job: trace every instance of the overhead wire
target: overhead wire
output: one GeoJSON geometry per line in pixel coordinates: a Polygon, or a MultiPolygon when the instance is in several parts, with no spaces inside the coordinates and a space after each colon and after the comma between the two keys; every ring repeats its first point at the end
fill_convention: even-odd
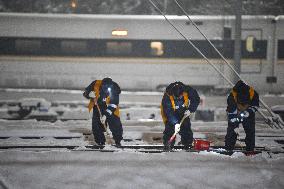
{"type": "MultiPolygon", "coordinates": [[[[234,86],[234,85],[230,79],[229,79],[206,57],[195,44],[182,33],[180,31],[166,16],[156,5],[152,0],[148,0],[152,5],[165,19],[187,42],[205,59],[207,63],[208,63],[232,86],[234,86]]],[[[206,36],[189,16],[179,3],[175,0],[174,0],[180,9],[182,10],[189,20],[209,43],[219,55],[222,59],[234,72],[241,80],[241,76],[239,74],[225,58],[206,36]]],[[[283,122],[280,117],[273,113],[269,107],[260,99],[261,104],[267,109],[270,114],[271,114],[272,118],[270,120],[263,112],[259,111],[258,111],[263,118],[264,118],[266,123],[272,128],[271,124],[273,124],[275,128],[282,129],[282,127],[280,124],[284,125],[283,122]]]]}
{"type": "Polygon", "coordinates": [[[234,84],[218,69],[206,56],[205,56],[195,44],[191,41],[177,29],[177,28],[165,15],[156,5],[157,4],[154,4],[152,0],[149,0],[149,1],[158,12],[160,12],[169,24],[184,38],[187,42],[191,44],[194,49],[211,65],[216,71],[226,79],[226,81],[232,85],[234,84]]]}
{"type": "MultiPolygon", "coordinates": [[[[207,41],[211,46],[218,54],[221,58],[230,68],[237,76],[238,78],[242,80],[246,83],[247,83],[234,68],[226,59],[215,46],[208,38],[200,29],[196,24],[189,16],[188,14],[184,9],[178,2],[179,1],[175,0],[174,1],[176,4],[182,11],[186,16],[188,19],[194,26],[199,32],[207,41]]],[[[273,112],[272,111],[264,101],[260,98],[260,101],[263,106],[267,109],[271,116],[273,116],[275,118],[280,119],[278,120],[283,126],[284,124],[280,117],[279,117],[273,112]]],[[[266,121],[268,121],[268,118],[262,113],[264,112],[259,111],[259,112],[266,121]]],[[[280,124],[278,127],[282,128],[280,124]]]]}
{"type": "MultiPolygon", "coordinates": [[[[188,19],[195,27],[199,32],[208,42],[218,54],[221,58],[230,68],[238,77],[238,78],[242,80],[246,83],[248,83],[243,79],[242,79],[240,75],[234,68],[226,59],[215,46],[207,37],[200,29],[196,24],[189,16],[188,14],[184,9],[178,2],[179,1],[175,0],[174,1],[177,5],[182,11],[186,16],[188,19]]],[[[282,128],[281,124],[284,125],[284,124],[281,118],[272,111],[264,101],[261,98],[259,99],[261,103],[270,114],[273,118],[270,120],[267,116],[266,117],[262,111],[259,111],[259,112],[261,115],[269,124],[274,121],[279,122],[275,127],[283,129],[282,128]]]]}

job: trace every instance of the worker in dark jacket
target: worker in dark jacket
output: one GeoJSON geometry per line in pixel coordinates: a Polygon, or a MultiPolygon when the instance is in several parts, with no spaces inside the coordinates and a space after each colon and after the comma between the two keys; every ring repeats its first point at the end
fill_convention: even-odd
{"type": "Polygon", "coordinates": [[[102,80],[95,80],[87,87],[85,89],[83,96],[90,100],[88,107],[90,112],[93,108],[92,129],[95,140],[98,145],[104,146],[106,141],[104,134],[106,131],[106,124],[108,125],[117,146],[121,145],[123,130],[122,125],[120,120],[119,103],[119,95],[121,92],[119,85],[110,78],[105,78],[102,80]]]}
{"type": "Polygon", "coordinates": [[[175,140],[169,145],[169,140],[174,133],[177,132],[181,135],[181,142],[186,150],[192,145],[193,139],[193,133],[191,129],[190,114],[195,112],[200,102],[200,98],[196,90],[191,87],[180,82],[174,82],[167,87],[162,99],[161,108],[161,114],[165,125],[165,129],[163,133],[164,134],[163,139],[164,146],[166,150],[170,150],[174,146],[175,140]],[[184,116],[188,116],[181,125],[180,126],[180,122],[184,116]]]}
{"type": "Polygon", "coordinates": [[[246,84],[241,80],[239,80],[234,87],[227,98],[227,108],[228,122],[227,133],[225,137],[225,146],[227,150],[233,150],[236,143],[237,138],[237,134],[234,129],[238,128],[240,123],[242,123],[246,136],[245,140],[246,146],[246,151],[253,151],[255,146],[255,113],[259,105],[259,96],[257,92],[251,87],[246,84]]]}

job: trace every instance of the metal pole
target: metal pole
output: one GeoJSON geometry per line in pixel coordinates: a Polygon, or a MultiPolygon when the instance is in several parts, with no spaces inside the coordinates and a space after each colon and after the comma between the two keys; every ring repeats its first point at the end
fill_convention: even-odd
{"type": "MultiPolygon", "coordinates": [[[[278,42],[276,38],[277,32],[276,33],[277,28],[276,28],[277,26],[276,21],[277,23],[277,18],[276,18],[272,20],[273,29],[272,42],[272,54],[271,58],[272,56],[271,69],[271,76],[272,78],[276,78],[275,75],[275,69],[277,61],[278,52],[277,51],[278,46],[278,42]]],[[[271,82],[271,92],[273,92],[273,82],[271,82]]]]}
{"type": "MultiPolygon", "coordinates": [[[[236,16],[235,23],[235,34],[234,51],[234,68],[238,74],[240,74],[241,66],[241,33],[242,17],[241,19],[242,13],[242,0],[235,0],[235,18],[236,16]]],[[[238,76],[234,76],[234,82],[236,83],[239,79],[239,77],[238,76]]]]}
{"type": "Polygon", "coordinates": [[[167,10],[167,8],[168,0],[164,0],[164,14],[166,14],[167,10]]]}

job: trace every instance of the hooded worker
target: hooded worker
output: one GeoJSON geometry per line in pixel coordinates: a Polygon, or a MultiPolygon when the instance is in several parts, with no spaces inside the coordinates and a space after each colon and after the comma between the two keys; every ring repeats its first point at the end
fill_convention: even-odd
{"type": "Polygon", "coordinates": [[[200,98],[196,90],[191,87],[180,82],[174,82],[167,87],[162,99],[161,108],[161,114],[165,125],[165,129],[163,133],[163,143],[166,150],[170,150],[174,146],[175,140],[173,140],[169,145],[169,140],[174,133],[177,132],[181,135],[181,142],[184,146],[185,149],[189,149],[192,144],[193,140],[193,133],[191,129],[190,114],[195,112],[200,102],[200,98]],[[182,124],[179,124],[184,116],[188,116],[184,120],[182,124]]]}
{"type": "Polygon", "coordinates": [[[96,80],[92,82],[89,86],[85,88],[83,95],[86,98],[90,100],[88,107],[90,112],[93,108],[92,129],[95,140],[98,145],[103,146],[105,145],[106,139],[103,132],[106,132],[106,124],[108,125],[117,146],[121,145],[123,130],[120,118],[119,106],[119,95],[121,92],[119,85],[110,78],[105,78],[102,80],[96,80]]]}
{"type": "Polygon", "coordinates": [[[242,123],[246,136],[245,140],[246,146],[246,151],[253,151],[255,146],[255,113],[259,106],[259,96],[257,92],[251,87],[246,84],[241,80],[239,80],[234,87],[227,98],[227,108],[228,122],[227,133],[225,137],[225,146],[227,150],[233,150],[236,143],[237,138],[237,134],[234,129],[239,127],[239,124],[242,123]]]}

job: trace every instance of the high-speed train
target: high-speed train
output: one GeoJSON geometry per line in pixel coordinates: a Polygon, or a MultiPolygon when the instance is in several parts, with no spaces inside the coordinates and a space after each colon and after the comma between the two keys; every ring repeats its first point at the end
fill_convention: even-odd
{"type": "MultiPolygon", "coordinates": [[[[217,91],[228,87],[228,84],[220,74],[216,72],[192,46],[167,22],[163,16],[155,15],[92,15],[70,14],[42,14],[20,13],[0,13],[0,87],[45,88],[82,89],[93,80],[105,77],[111,77],[119,83],[122,89],[129,90],[158,90],[174,81],[182,81],[195,87],[217,91]]],[[[242,78],[261,92],[280,93],[284,91],[284,16],[242,16],[242,54],[240,74],[242,78]]],[[[199,28],[229,62],[233,65],[234,50],[235,16],[189,16],[199,28]]],[[[233,79],[234,74],[189,20],[186,16],[172,16],[166,16],[179,30],[188,39],[199,48],[202,53],[228,78],[233,79]]]]}

